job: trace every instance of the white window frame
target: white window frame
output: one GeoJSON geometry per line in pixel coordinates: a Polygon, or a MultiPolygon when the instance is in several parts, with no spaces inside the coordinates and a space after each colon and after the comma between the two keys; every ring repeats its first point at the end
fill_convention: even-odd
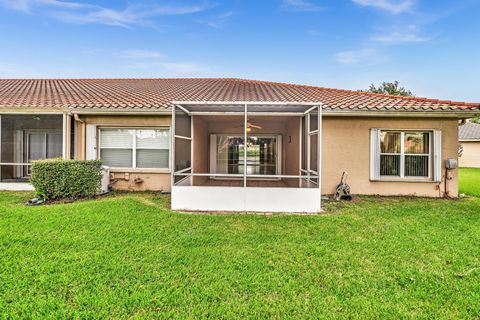
{"type": "Polygon", "coordinates": [[[101,142],[101,136],[103,128],[109,130],[114,129],[139,130],[168,130],[168,149],[157,149],[160,150],[169,150],[168,161],[168,167],[162,168],[137,168],[136,165],[137,150],[136,147],[136,132],[132,137],[133,140],[132,145],[132,167],[113,167],[110,169],[119,170],[125,170],[148,171],[153,171],[170,172],[172,167],[172,160],[171,156],[172,148],[172,144],[171,127],[167,126],[161,127],[142,127],[134,126],[136,127],[118,126],[102,126],[97,128],[98,146],[97,155],[97,159],[101,159],[100,155],[102,147],[101,142]]]}
{"type": "Polygon", "coordinates": [[[432,180],[435,163],[432,160],[434,156],[433,153],[433,137],[434,133],[433,130],[415,129],[402,130],[394,129],[379,129],[378,134],[378,161],[378,167],[373,170],[379,170],[377,174],[381,180],[390,180],[394,179],[411,180],[426,180],[430,181],[432,180]],[[428,139],[429,143],[429,147],[428,154],[415,154],[405,153],[405,133],[428,133],[429,137],[428,139]],[[405,176],[405,156],[421,156],[428,157],[428,176],[405,176]],[[380,175],[381,161],[381,155],[389,155],[400,156],[400,176],[394,176],[380,175]],[[400,133],[400,153],[381,153],[381,134],[385,132],[392,133],[400,133]]]}

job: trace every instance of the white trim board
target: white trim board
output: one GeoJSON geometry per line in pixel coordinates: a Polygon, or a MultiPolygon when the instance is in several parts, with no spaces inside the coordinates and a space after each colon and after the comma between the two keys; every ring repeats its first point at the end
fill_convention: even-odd
{"type": "Polygon", "coordinates": [[[280,105],[278,106],[285,105],[291,105],[306,106],[310,106],[321,105],[321,103],[317,101],[304,102],[286,101],[195,101],[172,101],[171,104],[176,105],[280,105]]]}

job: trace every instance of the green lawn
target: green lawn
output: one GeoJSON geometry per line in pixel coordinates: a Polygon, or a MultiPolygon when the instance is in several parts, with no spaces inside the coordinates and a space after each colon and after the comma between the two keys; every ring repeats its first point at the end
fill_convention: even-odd
{"type": "Polygon", "coordinates": [[[460,193],[463,193],[467,195],[471,195],[480,197],[480,168],[461,168],[459,176],[459,189],[460,193]]]}
{"type": "Polygon", "coordinates": [[[393,318],[478,318],[480,314],[480,199],[472,197],[461,200],[387,199],[364,198],[352,204],[330,205],[326,214],[317,216],[193,215],[172,213],[168,209],[168,197],[151,194],[117,194],[99,200],[37,207],[26,207],[21,204],[30,196],[24,193],[0,193],[0,318],[215,318],[393,318]]]}

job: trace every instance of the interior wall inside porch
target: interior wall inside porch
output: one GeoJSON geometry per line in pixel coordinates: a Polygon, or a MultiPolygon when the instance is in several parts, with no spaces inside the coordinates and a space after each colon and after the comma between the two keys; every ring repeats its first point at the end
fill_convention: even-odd
{"type": "MultiPolygon", "coordinates": [[[[299,155],[300,141],[300,117],[288,116],[248,116],[249,122],[262,128],[252,128],[250,135],[280,135],[282,138],[282,154],[278,155],[281,157],[281,173],[287,175],[298,175],[299,171],[300,159],[299,155]]],[[[210,136],[213,134],[226,134],[239,135],[243,137],[244,131],[244,116],[208,116],[198,115],[193,117],[193,155],[192,168],[194,173],[210,173],[210,136]]],[[[205,183],[208,177],[194,177],[193,182],[194,185],[200,185],[205,183]]],[[[290,186],[298,187],[298,179],[288,179],[284,181],[290,186]]]]}

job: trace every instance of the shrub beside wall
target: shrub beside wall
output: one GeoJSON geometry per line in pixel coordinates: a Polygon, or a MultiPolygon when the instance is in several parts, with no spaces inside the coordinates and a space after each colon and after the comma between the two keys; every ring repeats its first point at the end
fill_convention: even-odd
{"type": "Polygon", "coordinates": [[[73,160],[51,159],[41,160],[33,161],[31,171],[31,183],[34,187],[38,195],[44,195],[48,199],[81,198],[95,196],[100,189],[102,176],[101,169],[102,162],[98,160],[73,160]]]}

